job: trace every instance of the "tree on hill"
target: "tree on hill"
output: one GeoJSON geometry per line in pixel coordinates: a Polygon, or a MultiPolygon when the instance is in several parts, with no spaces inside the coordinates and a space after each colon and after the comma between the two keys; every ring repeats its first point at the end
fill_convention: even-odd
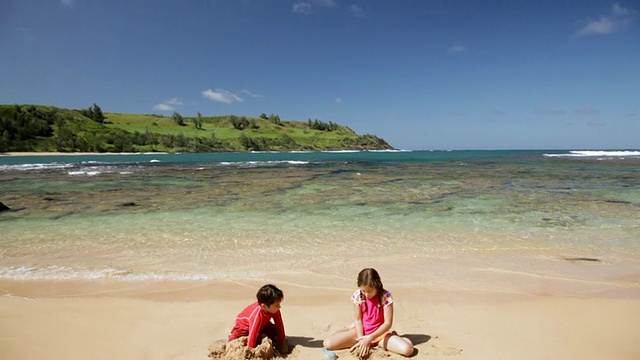
{"type": "Polygon", "coordinates": [[[282,125],[282,123],[280,117],[277,115],[272,113],[269,117],[269,120],[273,123],[277,125],[282,125]]]}
{"type": "Polygon", "coordinates": [[[353,139],[343,139],[341,142],[344,147],[352,149],[393,149],[385,140],[374,135],[368,134],[357,136],[357,137],[353,139]]]}
{"type": "Polygon", "coordinates": [[[79,111],[85,116],[99,123],[104,123],[105,117],[100,107],[95,103],[90,107],[79,111]]]}
{"type": "Polygon", "coordinates": [[[323,131],[334,131],[338,129],[338,124],[332,122],[326,123],[317,119],[316,119],[312,122],[310,118],[308,121],[308,127],[311,129],[323,131]]]}
{"type": "Polygon", "coordinates": [[[246,128],[252,124],[247,120],[248,119],[244,116],[243,116],[239,118],[234,115],[229,116],[229,120],[234,128],[238,130],[242,130],[246,128]]]}
{"type": "Polygon", "coordinates": [[[53,136],[53,129],[51,125],[61,116],[56,110],[44,107],[38,107],[31,105],[9,105],[3,106],[0,110],[0,135],[2,140],[0,142],[0,151],[7,151],[11,150],[18,151],[30,151],[29,142],[40,137],[46,138],[53,136]]]}
{"type": "Polygon", "coordinates": [[[197,115],[195,119],[194,120],[194,124],[196,129],[202,129],[202,116],[200,112],[197,112],[197,115]]]}
{"type": "Polygon", "coordinates": [[[94,116],[93,118],[94,120],[95,121],[99,123],[104,123],[105,118],[103,113],[100,107],[95,103],[94,103],[92,107],[92,112],[94,116]]]}
{"type": "Polygon", "coordinates": [[[178,112],[174,111],[172,117],[173,122],[176,124],[180,126],[185,126],[184,120],[183,118],[178,112]]]}

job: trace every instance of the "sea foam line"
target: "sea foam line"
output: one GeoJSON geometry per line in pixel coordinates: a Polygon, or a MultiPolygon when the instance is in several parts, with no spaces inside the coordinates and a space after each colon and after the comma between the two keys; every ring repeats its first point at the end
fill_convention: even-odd
{"type": "Polygon", "coordinates": [[[569,151],[569,154],[542,154],[546,157],[631,157],[640,156],[640,151],[569,151]]]}
{"type": "Polygon", "coordinates": [[[291,160],[277,160],[272,161],[245,161],[233,162],[225,161],[217,163],[222,166],[241,166],[239,167],[246,166],[252,167],[261,166],[270,166],[282,164],[298,165],[302,165],[309,164],[309,161],[291,160]]]}
{"type": "Polygon", "coordinates": [[[23,171],[37,170],[56,169],[62,169],[69,168],[74,166],[73,164],[63,163],[49,163],[47,164],[38,163],[34,164],[26,164],[4,165],[0,165],[0,171],[16,170],[23,171]]]}
{"type": "Polygon", "coordinates": [[[200,281],[213,279],[209,275],[203,274],[165,274],[148,272],[138,273],[127,270],[110,268],[104,269],[75,268],[64,266],[50,265],[45,267],[33,266],[5,267],[0,267],[0,279],[19,280],[85,280],[112,279],[128,281],[165,280],[188,281],[200,281]]]}

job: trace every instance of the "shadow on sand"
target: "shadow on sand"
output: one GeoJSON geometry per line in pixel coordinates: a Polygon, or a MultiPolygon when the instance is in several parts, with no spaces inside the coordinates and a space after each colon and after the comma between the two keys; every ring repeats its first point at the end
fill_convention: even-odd
{"type": "Polygon", "coordinates": [[[322,348],[323,346],[323,340],[319,339],[315,339],[311,337],[297,336],[287,336],[287,339],[288,343],[295,347],[295,346],[299,346],[311,348],[322,348]]]}
{"type": "MultiPolygon", "coordinates": [[[[399,336],[405,337],[411,340],[414,346],[424,343],[428,342],[431,338],[431,336],[424,334],[404,334],[399,336]]],[[[414,349],[414,353],[409,357],[417,357],[418,353],[419,353],[419,349],[415,348],[414,349]]]]}

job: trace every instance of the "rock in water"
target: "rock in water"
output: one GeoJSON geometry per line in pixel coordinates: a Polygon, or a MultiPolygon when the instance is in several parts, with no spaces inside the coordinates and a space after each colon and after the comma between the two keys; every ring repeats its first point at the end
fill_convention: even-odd
{"type": "Polygon", "coordinates": [[[0,203],[0,212],[7,211],[9,211],[12,210],[1,202],[0,203]]]}

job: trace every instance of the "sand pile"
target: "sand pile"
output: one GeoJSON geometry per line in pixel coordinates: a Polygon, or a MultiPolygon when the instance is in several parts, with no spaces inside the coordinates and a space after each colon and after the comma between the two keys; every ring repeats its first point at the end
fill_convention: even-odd
{"type": "MultiPolygon", "coordinates": [[[[250,359],[265,360],[269,359],[271,360],[284,359],[290,355],[296,356],[297,350],[289,343],[290,354],[281,354],[273,345],[272,341],[268,337],[264,337],[261,343],[255,348],[250,348],[245,345],[246,341],[246,337],[241,337],[232,341],[227,346],[225,340],[216,340],[209,348],[209,358],[213,359],[230,360],[241,360],[250,359]]],[[[392,357],[390,353],[378,347],[373,347],[367,357],[360,357],[358,353],[359,349],[341,351],[343,357],[354,359],[365,359],[369,360],[384,359],[388,359],[392,357]]],[[[322,351],[318,349],[319,358],[322,358],[322,351]]]]}
{"type": "Polygon", "coordinates": [[[355,348],[350,350],[350,353],[353,358],[360,359],[369,359],[367,360],[381,359],[390,358],[392,354],[388,352],[376,346],[376,347],[371,348],[369,353],[367,356],[363,357],[359,356],[359,348],[355,348]]]}
{"type": "Polygon", "coordinates": [[[224,340],[218,340],[209,347],[209,358],[230,360],[237,359],[283,359],[284,357],[278,350],[274,348],[271,339],[264,337],[260,344],[258,344],[255,348],[251,348],[245,345],[246,341],[246,337],[241,337],[232,341],[227,345],[224,340]]]}

